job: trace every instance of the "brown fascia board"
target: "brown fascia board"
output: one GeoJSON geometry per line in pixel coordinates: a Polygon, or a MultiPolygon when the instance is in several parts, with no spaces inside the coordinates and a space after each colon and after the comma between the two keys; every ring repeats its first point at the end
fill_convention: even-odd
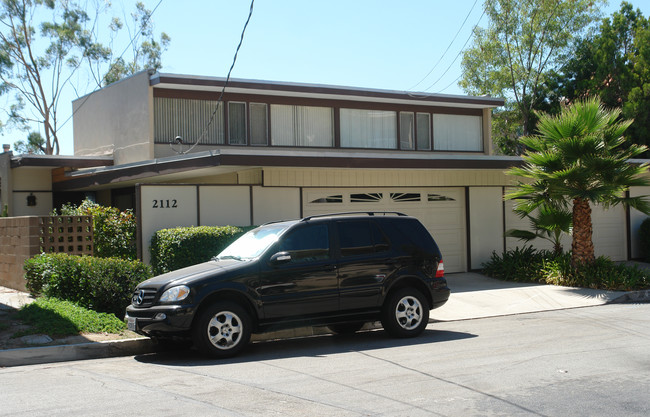
{"type": "Polygon", "coordinates": [[[316,155],[312,156],[298,155],[272,155],[209,151],[177,157],[161,158],[161,159],[94,170],[84,173],[76,172],[63,181],[53,184],[54,191],[72,190],[109,184],[118,184],[123,181],[145,179],[153,176],[183,172],[214,166],[281,167],[336,168],[377,169],[505,169],[522,164],[521,158],[512,157],[473,157],[451,156],[429,159],[415,158],[365,157],[333,156],[316,155]]]}
{"type": "MultiPolygon", "coordinates": [[[[347,96],[357,96],[361,98],[371,98],[409,100],[415,102],[426,102],[474,105],[481,105],[487,107],[498,107],[504,105],[504,99],[484,96],[480,97],[413,92],[406,92],[390,90],[371,89],[311,84],[292,83],[237,79],[230,79],[228,83],[229,87],[255,90],[272,91],[312,94],[323,94],[347,96]]],[[[160,73],[156,73],[150,79],[150,85],[154,87],[162,87],[166,85],[178,85],[198,87],[223,87],[226,78],[212,77],[205,77],[160,73]]]]}
{"type": "Polygon", "coordinates": [[[47,155],[39,155],[25,154],[12,157],[11,162],[11,168],[26,167],[45,167],[58,168],[62,167],[71,168],[87,168],[107,166],[112,166],[114,163],[112,156],[97,157],[83,156],[69,156],[47,155]]]}

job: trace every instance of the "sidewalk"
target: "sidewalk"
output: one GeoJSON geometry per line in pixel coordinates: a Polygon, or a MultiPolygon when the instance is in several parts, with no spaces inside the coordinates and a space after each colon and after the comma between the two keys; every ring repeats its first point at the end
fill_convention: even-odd
{"type": "MultiPolygon", "coordinates": [[[[430,322],[463,320],[601,305],[620,302],[650,302],[650,290],[633,292],[608,291],[499,281],[476,273],[454,273],[446,276],[452,294],[448,302],[440,308],[430,311],[430,322]]],[[[42,363],[143,354],[153,352],[157,346],[148,338],[132,339],[15,349],[0,350],[0,367],[15,366],[42,363]]],[[[2,310],[15,309],[31,301],[28,294],[0,287],[0,315],[2,310]]],[[[313,328],[298,329],[255,336],[253,340],[265,340],[290,337],[302,337],[314,334],[313,328]]]]}

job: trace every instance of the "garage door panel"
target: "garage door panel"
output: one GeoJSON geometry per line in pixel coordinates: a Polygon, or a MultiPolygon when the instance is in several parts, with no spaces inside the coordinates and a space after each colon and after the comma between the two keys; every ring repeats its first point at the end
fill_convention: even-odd
{"type": "Polygon", "coordinates": [[[465,239],[465,201],[463,188],[405,188],[401,189],[383,188],[365,188],[361,189],[351,188],[333,188],[331,189],[303,189],[303,216],[341,212],[356,211],[366,212],[373,211],[389,211],[400,212],[418,218],[434,237],[443,254],[446,272],[460,272],[466,270],[465,239]]]}

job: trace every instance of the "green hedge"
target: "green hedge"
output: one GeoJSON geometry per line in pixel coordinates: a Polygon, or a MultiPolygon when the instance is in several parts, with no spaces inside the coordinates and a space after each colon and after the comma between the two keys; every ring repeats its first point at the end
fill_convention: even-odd
{"type": "Polygon", "coordinates": [[[43,295],[73,302],[81,306],[100,312],[114,313],[118,318],[123,317],[125,307],[129,304],[132,293],[138,283],[152,276],[150,268],[146,265],[138,261],[131,261],[114,258],[100,258],[84,256],[75,256],[64,254],[41,254],[26,261],[24,266],[27,289],[34,295],[43,295]]]}
{"type": "Polygon", "coordinates": [[[156,232],[151,239],[150,251],[151,255],[151,264],[155,275],[157,275],[189,266],[208,261],[213,257],[218,254],[241,235],[255,227],[215,226],[201,226],[197,227],[181,227],[169,229],[163,229],[156,232]]]}

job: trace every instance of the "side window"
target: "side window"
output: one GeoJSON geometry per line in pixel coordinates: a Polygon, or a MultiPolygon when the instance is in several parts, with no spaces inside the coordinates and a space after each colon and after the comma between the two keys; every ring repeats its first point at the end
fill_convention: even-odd
{"type": "Polygon", "coordinates": [[[278,251],[288,251],[292,258],[291,263],[301,263],[328,259],[330,258],[328,226],[324,224],[312,225],[300,228],[290,232],[285,236],[283,236],[278,246],[278,251]]]}
{"type": "Polygon", "coordinates": [[[343,221],[337,223],[340,242],[341,255],[342,257],[359,255],[368,254],[385,251],[389,249],[389,242],[374,222],[366,221],[343,221]]]}

